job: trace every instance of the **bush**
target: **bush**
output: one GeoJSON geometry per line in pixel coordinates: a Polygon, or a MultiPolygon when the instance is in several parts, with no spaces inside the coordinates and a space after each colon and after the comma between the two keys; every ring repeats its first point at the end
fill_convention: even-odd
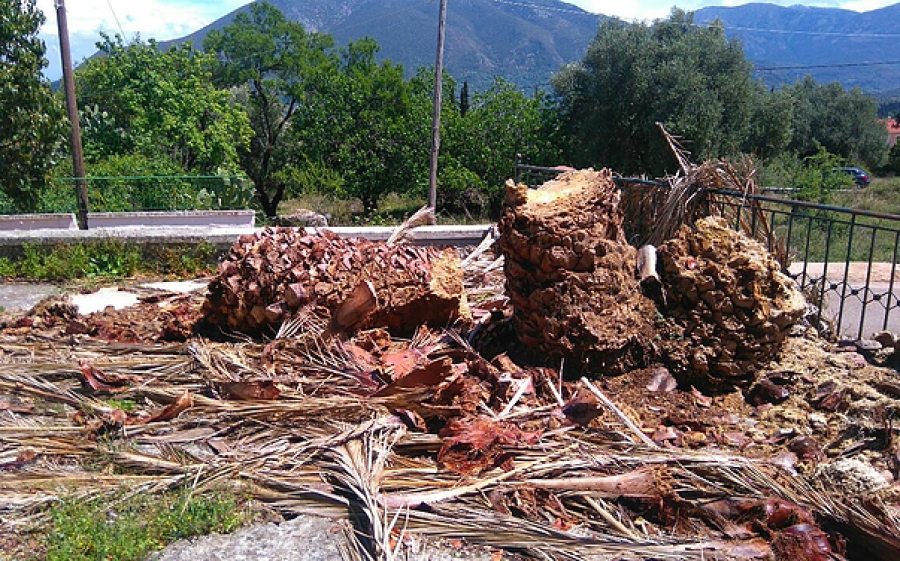
{"type": "Polygon", "coordinates": [[[169,246],[156,249],[151,258],[147,258],[141,246],[111,239],[93,243],[50,246],[24,245],[22,256],[16,260],[0,258],[0,278],[22,278],[38,280],[61,281],[78,279],[113,278],[131,277],[138,272],[156,275],[194,276],[212,270],[216,251],[215,246],[209,243],[169,246]]]}
{"type": "Polygon", "coordinates": [[[27,244],[23,246],[23,257],[6,268],[6,273],[14,272],[16,277],[44,280],[66,280],[82,278],[112,277],[119,278],[133,275],[142,262],[140,250],[137,246],[129,246],[117,240],[110,240],[91,244],[70,244],[48,247],[27,244]]]}
{"type": "Polygon", "coordinates": [[[454,161],[440,170],[439,185],[437,193],[437,205],[439,210],[457,214],[464,214],[468,216],[482,216],[488,211],[489,195],[486,183],[478,175],[454,161]]]}
{"type": "Polygon", "coordinates": [[[831,203],[833,191],[853,187],[853,181],[849,175],[835,171],[835,169],[846,165],[843,159],[826,151],[823,147],[819,146],[819,152],[809,157],[801,159],[796,154],[784,155],[765,161],[758,174],[758,184],[762,187],[794,188],[791,198],[824,204],[831,203]]]}

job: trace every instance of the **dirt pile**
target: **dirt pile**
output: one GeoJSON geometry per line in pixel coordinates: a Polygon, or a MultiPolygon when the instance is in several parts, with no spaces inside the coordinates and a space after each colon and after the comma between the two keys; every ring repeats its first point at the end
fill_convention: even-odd
{"type": "Polygon", "coordinates": [[[209,286],[209,295],[203,309],[205,319],[213,325],[252,334],[272,333],[299,310],[310,306],[318,308],[334,319],[340,328],[349,329],[384,326],[401,333],[411,334],[420,325],[445,326],[469,315],[463,288],[463,273],[456,253],[451,250],[372,242],[364,239],[342,238],[326,230],[316,233],[286,228],[274,228],[252,235],[242,235],[219,266],[218,275],[209,286]]]}
{"type": "Polygon", "coordinates": [[[805,301],[790,279],[781,272],[780,265],[761,244],[728,227],[722,219],[709,217],[697,221],[694,228],[682,227],[674,238],[660,245],[658,267],[665,293],[663,314],[672,321],[662,345],[667,363],[677,377],[686,385],[695,385],[714,389],[733,385],[745,386],[752,382],[755,373],[777,354],[788,331],[802,316],[806,309],[805,301]]]}
{"type": "Polygon", "coordinates": [[[652,363],[656,352],[653,346],[655,309],[652,302],[641,294],[634,279],[636,251],[625,241],[618,192],[609,170],[567,172],[533,191],[522,185],[507,184],[506,206],[499,223],[500,236],[499,245],[505,260],[506,288],[513,310],[513,321],[520,341],[550,359],[564,358],[575,369],[599,375],[621,374],[652,363]]]}

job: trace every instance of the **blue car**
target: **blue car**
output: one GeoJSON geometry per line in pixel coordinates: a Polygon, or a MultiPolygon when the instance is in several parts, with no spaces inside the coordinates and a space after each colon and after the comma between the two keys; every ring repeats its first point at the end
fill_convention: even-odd
{"type": "Polygon", "coordinates": [[[870,182],[870,175],[863,169],[856,167],[844,167],[840,168],[836,168],[835,171],[843,172],[851,176],[856,186],[860,188],[868,186],[870,182]]]}

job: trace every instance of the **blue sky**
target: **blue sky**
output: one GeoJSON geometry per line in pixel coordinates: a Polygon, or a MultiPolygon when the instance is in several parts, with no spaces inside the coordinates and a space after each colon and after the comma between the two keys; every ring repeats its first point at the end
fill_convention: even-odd
{"type": "MultiPolygon", "coordinates": [[[[76,64],[95,51],[94,45],[99,39],[100,31],[112,35],[119,33],[130,39],[137,33],[144,39],[166,40],[183,36],[248,3],[248,0],[65,0],[66,4],[73,60],[76,64]]],[[[742,5],[745,0],[569,0],[567,1],[591,12],[617,16],[630,20],[650,20],[666,16],[674,5],[690,10],[709,5],[742,5]]],[[[48,16],[42,35],[48,47],[47,57],[51,63],[45,74],[52,79],[60,77],[57,25],[53,0],[38,0],[37,5],[48,16]]],[[[839,7],[859,11],[866,11],[892,4],[899,0],[811,0],[805,5],[839,7]]],[[[798,4],[796,0],[775,0],[771,3],[786,5],[798,4]]],[[[448,0],[448,10],[452,10],[452,0],[448,0]]],[[[528,3],[528,0],[514,0],[521,3],[528,3]]]]}

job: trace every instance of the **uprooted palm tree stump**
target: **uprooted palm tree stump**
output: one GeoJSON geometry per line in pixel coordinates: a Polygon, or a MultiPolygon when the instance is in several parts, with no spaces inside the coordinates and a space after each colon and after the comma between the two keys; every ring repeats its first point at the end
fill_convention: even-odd
{"type": "Polygon", "coordinates": [[[732,229],[721,218],[707,217],[697,221],[693,229],[683,225],[674,237],[658,248],[658,269],[666,294],[665,315],[672,320],[673,330],[662,342],[666,363],[681,383],[716,389],[745,386],[752,382],[754,373],[777,353],[788,331],[803,315],[806,305],[803,296],[784,273],[774,257],[763,245],[732,229]]]}
{"type": "Polygon", "coordinates": [[[219,267],[217,276],[209,286],[209,293],[203,307],[204,318],[213,325],[250,334],[272,332],[299,310],[312,306],[330,317],[335,327],[348,331],[372,327],[385,327],[399,334],[410,334],[422,325],[442,327],[469,316],[463,285],[463,272],[455,250],[382,243],[356,238],[344,238],[326,230],[315,233],[287,228],[268,228],[259,233],[241,236],[219,267]]]}
{"type": "Polygon", "coordinates": [[[656,311],[653,302],[640,293],[635,275],[636,250],[626,242],[623,229],[623,215],[619,207],[620,195],[609,171],[582,170],[566,173],[534,190],[508,183],[505,208],[499,224],[501,235],[499,242],[505,261],[507,291],[513,306],[513,323],[520,341],[550,359],[567,359],[567,367],[595,374],[619,374],[648,365],[657,356],[654,344],[656,311]]]}

